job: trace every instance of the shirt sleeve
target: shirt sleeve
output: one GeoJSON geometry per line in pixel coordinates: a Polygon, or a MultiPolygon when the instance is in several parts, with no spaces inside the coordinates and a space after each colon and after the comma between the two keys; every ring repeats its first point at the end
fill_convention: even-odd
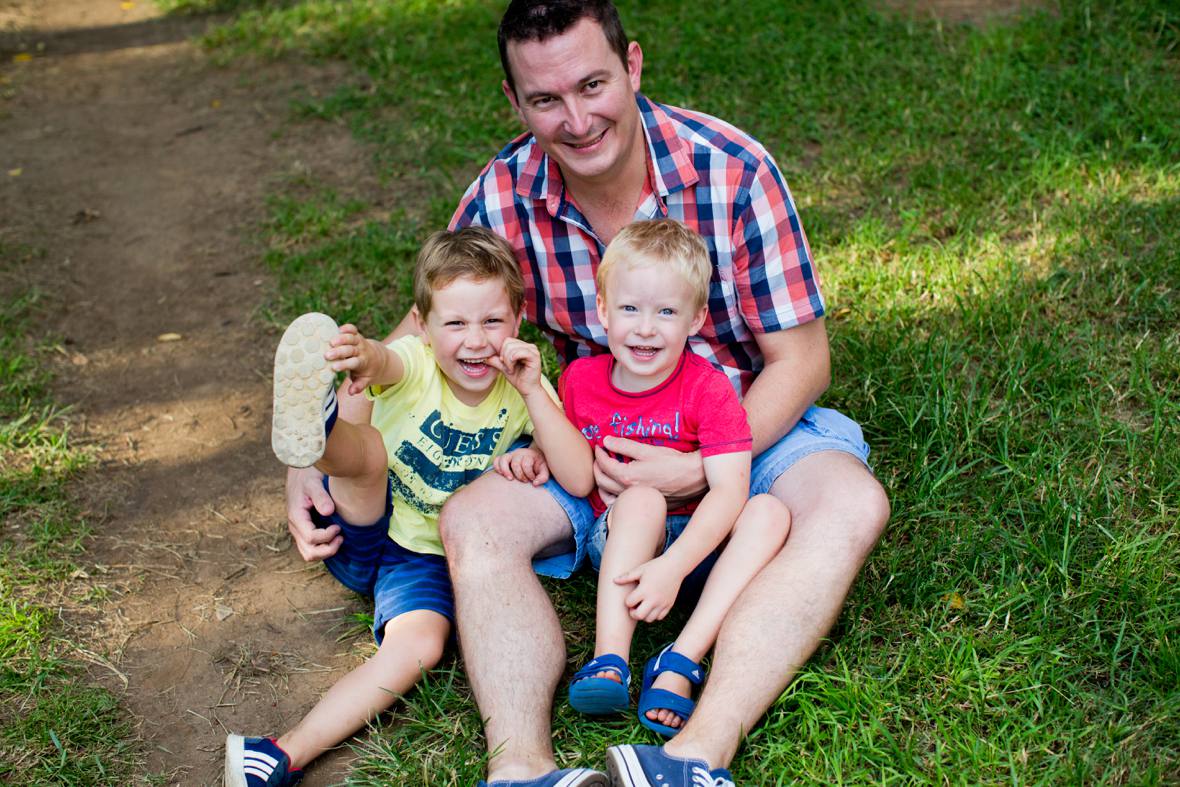
{"type": "Polygon", "coordinates": [[[411,334],[398,338],[386,345],[391,350],[398,355],[403,365],[403,376],[398,382],[387,386],[370,386],[365,389],[365,397],[371,401],[393,394],[402,389],[414,386],[422,376],[425,363],[429,360],[426,355],[420,339],[416,336],[411,334]]]}
{"type": "Polygon", "coordinates": [[[701,379],[692,401],[693,411],[698,421],[698,437],[702,457],[752,450],[752,436],[745,412],[731,384],[723,373],[710,369],[701,379]]]}
{"type": "Polygon", "coordinates": [[[772,158],[766,153],[754,172],[748,189],[735,206],[737,220],[734,229],[734,270],[743,318],[753,331],[763,333],[786,329],[809,322],[823,315],[825,309],[809,247],[792,198],[786,183],[772,158]]]}

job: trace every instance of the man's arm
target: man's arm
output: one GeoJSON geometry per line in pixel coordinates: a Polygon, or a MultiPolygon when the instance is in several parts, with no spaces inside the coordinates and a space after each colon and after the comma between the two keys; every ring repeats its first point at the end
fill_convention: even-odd
{"type": "MultiPolygon", "coordinates": [[[[755,457],[791,430],[803,413],[826,389],[830,382],[830,353],[824,320],[820,318],[786,330],[754,334],[766,363],[743,400],[753,438],[753,453],[755,457]]],[[[600,493],[608,503],[625,488],[637,484],[657,488],[673,501],[699,496],[707,486],[699,452],[679,453],[667,448],[656,447],[617,437],[606,437],[603,442],[605,449],[595,448],[595,477],[600,493]],[[630,457],[633,461],[626,463],[615,460],[606,451],[630,457]]]]}
{"type": "MultiPolygon", "coordinates": [[[[300,469],[288,468],[286,487],[288,528],[297,549],[306,561],[322,560],[336,553],[342,540],[337,525],[318,529],[311,520],[310,510],[313,506],[323,516],[331,515],[335,505],[323,486],[323,474],[313,467],[300,469]]],[[[353,423],[369,423],[373,405],[363,393],[349,394],[350,383],[346,380],[338,389],[338,417],[353,423]]],[[[416,324],[412,313],[407,313],[385,341],[387,343],[416,330],[416,324]]]]}

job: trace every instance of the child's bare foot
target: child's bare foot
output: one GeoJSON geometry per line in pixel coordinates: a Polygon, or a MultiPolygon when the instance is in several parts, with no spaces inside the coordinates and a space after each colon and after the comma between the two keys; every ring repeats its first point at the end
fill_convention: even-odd
{"type": "MultiPolygon", "coordinates": [[[[692,685],[689,680],[673,672],[667,671],[658,675],[652,684],[653,688],[666,690],[687,699],[692,699],[692,685]]],[[[647,711],[646,715],[648,719],[679,730],[685,720],[679,715],[671,710],[662,708],[655,708],[647,711]]]]}
{"type": "Polygon", "coordinates": [[[569,700],[572,707],[582,713],[593,715],[601,715],[620,712],[629,708],[629,695],[628,688],[630,673],[625,659],[618,654],[606,653],[595,657],[572,677],[569,689],[569,700]]]}

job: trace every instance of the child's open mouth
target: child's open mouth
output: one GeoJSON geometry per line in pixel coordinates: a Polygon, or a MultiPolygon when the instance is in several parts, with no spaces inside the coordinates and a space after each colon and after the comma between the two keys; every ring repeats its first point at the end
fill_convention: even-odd
{"type": "Polygon", "coordinates": [[[650,346],[631,346],[630,349],[632,354],[640,360],[648,360],[654,357],[659,352],[659,348],[650,346]]]}
{"type": "Polygon", "coordinates": [[[492,367],[486,364],[487,358],[479,359],[457,359],[460,367],[466,376],[477,378],[484,376],[492,371],[492,367]]]}

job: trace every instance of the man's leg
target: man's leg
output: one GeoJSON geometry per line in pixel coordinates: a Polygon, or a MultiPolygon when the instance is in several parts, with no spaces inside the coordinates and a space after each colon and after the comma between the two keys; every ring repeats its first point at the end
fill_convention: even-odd
{"type": "Polygon", "coordinates": [[[452,496],[443,509],[440,524],[455,594],[457,626],[466,669],[485,727],[489,754],[489,779],[528,779],[555,769],[551,743],[551,704],[565,664],[564,635],[551,602],[530,566],[533,556],[553,548],[573,535],[567,515],[547,490],[487,473],[452,496]]]}
{"type": "Polygon", "coordinates": [[[746,587],[727,616],[719,633],[710,675],[694,713],[679,734],[664,746],[668,755],[705,760],[712,768],[728,767],[740,743],[819,645],[840,613],[846,595],[883,530],[889,515],[889,503],[881,486],[854,456],[835,451],[824,451],[803,458],[775,481],[771,492],[786,504],[792,515],[791,533],[783,549],[746,587]]]}

